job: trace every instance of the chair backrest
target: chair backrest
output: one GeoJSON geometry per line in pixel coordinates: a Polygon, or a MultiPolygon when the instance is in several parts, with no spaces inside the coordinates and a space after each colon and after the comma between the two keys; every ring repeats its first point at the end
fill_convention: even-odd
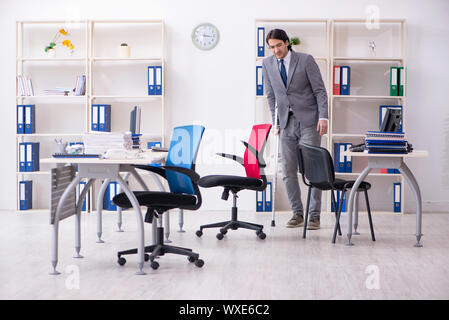
{"type": "Polygon", "coordinates": [[[304,143],[300,143],[298,149],[298,160],[299,170],[301,174],[305,175],[310,184],[315,185],[324,185],[328,184],[331,186],[333,185],[335,178],[335,173],[331,156],[327,149],[320,147],[309,145],[304,143]]]}
{"type": "Polygon", "coordinates": [[[248,141],[248,145],[257,151],[255,156],[247,147],[244,154],[244,165],[247,177],[261,179],[260,170],[260,164],[264,163],[263,158],[263,151],[271,128],[271,124],[260,124],[258,125],[254,125],[251,132],[250,137],[248,141]]]}
{"type": "MultiPolygon", "coordinates": [[[[174,127],[166,161],[166,166],[175,166],[195,170],[195,162],[202,136],[205,129],[203,126],[195,125],[190,125],[186,126],[174,127]]],[[[166,178],[168,182],[171,193],[178,193],[195,194],[195,190],[190,178],[183,174],[169,170],[166,170],[166,178]]]]}

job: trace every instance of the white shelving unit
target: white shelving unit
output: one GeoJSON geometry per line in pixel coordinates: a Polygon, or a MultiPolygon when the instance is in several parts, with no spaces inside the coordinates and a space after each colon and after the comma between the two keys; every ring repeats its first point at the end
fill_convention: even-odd
{"type": "MultiPolygon", "coordinates": [[[[53,138],[58,137],[70,142],[81,141],[82,135],[91,129],[91,106],[96,103],[111,104],[111,131],[129,131],[129,113],[136,104],[142,107],[141,143],[156,139],[165,143],[165,28],[163,20],[84,20],[68,24],[64,21],[16,21],[16,74],[27,76],[32,79],[35,96],[20,96],[18,86],[16,90],[16,104],[36,104],[36,134],[16,134],[17,192],[17,210],[19,210],[19,181],[28,179],[33,180],[33,189],[40,192],[33,192],[33,209],[26,211],[36,211],[48,209],[49,194],[47,194],[50,167],[41,165],[41,171],[31,172],[18,172],[18,146],[20,142],[40,142],[40,157],[50,157],[55,150],[53,138]],[[76,76],[86,74],[86,94],[82,96],[50,96],[42,95],[42,90],[57,87],[75,87],[76,76]],[[44,51],[45,46],[51,41],[58,30],[64,27],[71,33],[68,38],[75,46],[75,51],[71,56],[69,50],[58,44],[56,48],[56,57],[48,57],[44,51]],[[150,65],[162,66],[163,94],[159,96],[149,96],[147,69],[150,65]],[[119,58],[118,48],[122,42],[127,42],[131,49],[130,58],[119,58]]],[[[91,204],[95,203],[93,196],[91,204]]]]}
{"type": "MultiPolygon", "coordinates": [[[[260,66],[264,57],[257,57],[257,27],[265,27],[265,36],[270,29],[277,28],[284,29],[290,37],[299,37],[301,41],[299,51],[312,54],[319,65],[327,90],[329,101],[329,125],[328,134],[323,136],[321,144],[333,154],[333,142],[344,142],[361,143],[367,130],[378,130],[379,105],[403,105],[404,129],[406,133],[406,88],[404,88],[404,96],[389,96],[389,66],[402,66],[406,69],[405,49],[406,21],[402,19],[392,19],[380,20],[377,25],[367,27],[365,19],[310,19],[286,20],[256,19],[254,37],[255,66],[260,66]],[[351,65],[351,95],[332,95],[333,65],[351,65]],[[368,41],[376,41],[376,55],[371,53],[368,45],[368,41]],[[373,75],[372,79],[367,74],[373,75]]],[[[383,174],[375,172],[368,176],[368,181],[374,181],[370,194],[371,209],[375,212],[393,211],[393,200],[392,196],[393,182],[401,182],[402,214],[404,209],[404,182],[401,174],[383,174]]],[[[254,85],[255,105],[254,123],[272,123],[266,95],[257,96],[254,85]]],[[[355,179],[368,161],[362,158],[353,159],[353,173],[336,173],[337,177],[355,179]]],[[[271,140],[266,149],[267,163],[274,164],[274,139],[271,140]]],[[[329,192],[325,198],[323,192],[323,199],[327,204],[327,212],[331,211],[329,192]]],[[[265,48],[265,56],[271,55],[264,38],[265,48]]],[[[278,189],[281,193],[282,182],[279,175],[278,180],[278,189]]],[[[360,201],[359,207],[362,212],[365,207],[364,201],[360,201]]],[[[267,170],[269,176],[273,174],[273,168],[267,170]]],[[[279,196],[277,193],[276,201],[281,201],[279,196]]]]}
{"type": "MultiPolygon", "coordinates": [[[[379,130],[379,105],[403,105],[403,122],[404,132],[407,132],[406,108],[406,85],[404,89],[404,96],[389,96],[389,81],[390,66],[401,66],[406,69],[405,51],[406,21],[401,19],[380,20],[376,25],[366,25],[366,19],[333,19],[331,23],[331,58],[329,78],[330,83],[333,84],[333,65],[349,65],[351,69],[351,78],[350,95],[331,95],[329,100],[330,108],[329,150],[333,156],[333,142],[343,142],[362,143],[366,130],[379,130]],[[375,54],[369,47],[370,40],[376,43],[375,54]]],[[[401,197],[402,201],[401,212],[404,213],[404,180],[400,174],[382,174],[375,171],[368,176],[367,181],[372,182],[372,188],[369,192],[371,209],[375,212],[393,211],[393,182],[401,182],[401,197]]],[[[336,173],[336,178],[355,179],[365,167],[367,160],[359,157],[353,157],[353,173],[336,173]]],[[[360,210],[365,210],[365,201],[359,201],[360,210]]],[[[328,211],[330,211],[330,203],[328,203],[328,211]]]]}

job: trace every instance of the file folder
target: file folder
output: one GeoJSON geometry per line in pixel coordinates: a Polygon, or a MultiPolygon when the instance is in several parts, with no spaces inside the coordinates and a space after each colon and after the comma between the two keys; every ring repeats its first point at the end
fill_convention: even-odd
{"type": "Polygon", "coordinates": [[[346,172],[345,169],[346,171],[345,165],[346,167],[345,159],[347,158],[342,154],[345,150],[345,144],[343,143],[334,143],[334,168],[336,172],[346,172]]]}
{"type": "Polygon", "coordinates": [[[155,95],[155,71],[153,66],[149,66],[148,69],[148,95],[155,95]]]}
{"type": "Polygon", "coordinates": [[[106,132],[110,132],[111,130],[111,105],[98,105],[98,113],[99,111],[98,120],[98,125],[99,129],[98,131],[106,132]]]}
{"type": "MultiPolygon", "coordinates": [[[[352,156],[346,156],[345,163],[345,172],[350,173],[352,173],[352,156]]],[[[345,146],[345,151],[348,151],[352,145],[352,143],[346,143],[345,146]]]]}
{"type": "Polygon", "coordinates": [[[264,210],[264,191],[257,191],[256,194],[256,212],[263,212],[264,210]]]}
{"type": "Polygon", "coordinates": [[[256,95],[261,96],[263,95],[263,75],[262,66],[257,66],[256,69],[256,95]]]}
{"type": "Polygon", "coordinates": [[[26,172],[26,143],[19,143],[19,172],[26,172]]]}
{"type": "Polygon", "coordinates": [[[30,134],[35,133],[35,105],[25,105],[25,118],[24,123],[25,121],[25,126],[24,133],[26,134],[30,134]]]}
{"type": "Polygon", "coordinates": [[[390,67],[390,96],[398,96],[398,68],[396,67],[390,67]]]}
{"type": "Polygon", "coordinates": [[[336,209],[338,209],[339,205],[340,198],[339,196],[339,192],[337,189],[336,198],[335,200],[337,208],[335,208],[334,207],[333,201],[331,199],[331,212],[336,212],[336,209]]]}
{"type": "Polygon", "coordinates": [[[343,95],[350,95],[350,67],[348,66],[341,66],[341,87],[340,94],[343,95]]]}
{"type": "Polygon", "coordinates": [[[341,89],[340,85],[341,75],[341,67],[339,66],[334,66],[333,73],[333,95],[340,95],[340,91],[341,89]]]}
{"type": "Polygon", "coordinates": [[[17,105],[17,134],[23,134],[25,133],[24,118],[25,120],[24,114],[24,110],[25,106],[23,105],[17,105]]]}
{"type": "Polygon", "coordinates": [[[339,203],[342,202],[341,208],[341,212],[346,212],[346,200],[348,193],[347,191],[344,196],[343,198],[342,196],[343,194],[344,193],[339,191],[340,195],[339,193],[339,203]]]}
{"type": "Polygon", "coordinates": [[[26,147],[26,154],[25,159],[26,163],[26,167],[25,172],[30,172],[39,171],[39,167],[40,163],[39,158],[39,143],[25,143],[26,147]]]}
{"type": "Polygon", "coordinates": [[[265,46],[265,28],[263,27],[258,27],[258,36],[257,40],[258,44],[258,52],[257,56],[260,57],[264,57],[265,55],[264,44],[265,46]]]}
{"type": "Polygon", "coordinates": [[[98,105],[92,105],[91,110],[92,111],[91,118],[91,130],[94,131],[99,131],[98,118],[98,105]]]}
{"type": "Polygon", "coordinates": [[[265,191],[264,189],[265,194],[264,205],[264,211],[267,212],[271,212],[272,210],[272,182],[267,182],[267,185],[265,191]]]}
{"type": "Polygon", "coordinates": [[[387,169],[387,173],[390,174],[400,174],[400,170],[398,169],[387,169]]]}
{"type": "MultiPolygon", "coordinates": [[[[78,186],[77,201],[78,203],[78,200],[87,183],[83,181],[81,181],[78,186]]],[[[87,194],[83,202],[81,207],[81,211],[86,211],[86,204],[87,194]]]]}
{"type": "Polygon", "coordinates": [[[401,212],[401,183],[394,183],[394,204],[394,212],[401,212]]]}
{"type": "Polygon", "coordinates": [[[386,115],[387,111],[388,108],[401,110],[401,119],[399,128],[397,132],[400,132],[400,134],[403,130],[403,114],[402,109],[403,109],[402,105],[383,105],[379,106],[379,130],[381,130],[382,124],[383,121],[386,115]]]}
{"type": "Polygon", "coordinates": [[[27,210],[32,209],[32,183],[31,179],[26,181],[20,181],[19,186],[19,197],[20,201],[19,208],[21,210],[27,210]]]}
{"type": "Polygon", "coordinates": [[[405,76],[405,71],[404,67],[398,67],[398,96],[403,96],[404,94],[405,76]]]}
{"type": "Polygon", "coordinates": [[[156,66],[155,69],[155,95],[162,95],[162,88],[163,84],[162,73],[162,66],[156,66]]]}

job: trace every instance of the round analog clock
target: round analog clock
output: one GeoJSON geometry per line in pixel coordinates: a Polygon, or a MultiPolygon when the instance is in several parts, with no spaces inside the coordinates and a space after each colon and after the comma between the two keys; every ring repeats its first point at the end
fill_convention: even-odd
{"type": "Polygon", "coordinates": [[[202,50],[209,50],[215,47],[219,40],[219,33],[217,28],[213,25],[209,23],[202,23],[194,28],[192,32],[192,41],[196,47],[202,50]]]}

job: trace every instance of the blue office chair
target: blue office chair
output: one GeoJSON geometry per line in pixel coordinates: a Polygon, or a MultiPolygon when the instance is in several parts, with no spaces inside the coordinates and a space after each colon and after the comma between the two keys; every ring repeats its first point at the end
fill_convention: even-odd
{"type": "MultiPolygon", "coordinates": [[[[183,126],[174,128],[166,161],[166,165],[161,167],[136,165],[136,168],[153,172],[161,176],[167,180],[169,186],[170,192],[151,191],[138,191],[134,193],[140,205],[148,207],[145,217],[145,222],[152,223],[154,217],[158,217],[168,210],[176,208],[191,210],[196,210],[201,206],[202,200],[198,184],[200,177],[195,171],[195,161],[204,130],[203,126],[192,125],[188,126],[183,126]]],[[[156,245],[145,246],[145,252],[151,253],[151,255],[145,254],[145,261],[150,260],[152,269],[156,269],[160,266],[154,259],[167,253],[183,255],[188,256],[188,260],[195,263],[196,267],[203,267],[204,261],[199,258],[199,253],[194,253],[191,249],[165,245],[163,240],[164,228],[159,226],[157,229],[156,245]]],[[[131,203],[125,193],[121,193],[113,198],[113,202],[118,206],[125,208],[132,208],[131,203]]],[[[137,249],[132,249],[118,252],[118,263],[123,266],[127,261],[121,256],[131,254],[137,254],[137,249]]]]}

